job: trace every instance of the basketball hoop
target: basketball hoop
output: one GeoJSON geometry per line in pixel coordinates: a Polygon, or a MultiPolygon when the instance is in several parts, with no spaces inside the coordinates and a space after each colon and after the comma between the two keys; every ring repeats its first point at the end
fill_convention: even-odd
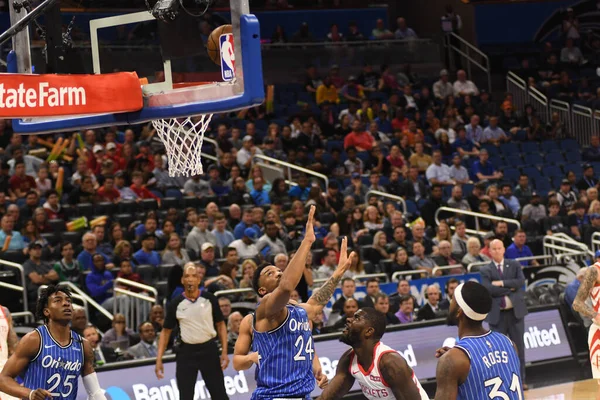
{"type": "Polygon", "coordinates": [[[207,130],[213,114],[203,114],[198,116],[183,118],[173,118],[153,120],[152,123],[165,147],[168,160],[168,169],[170,177],[179,176],[188,176],[203,175],[203,170],[201,156],[201,150],[205,132],[207,130]]]}

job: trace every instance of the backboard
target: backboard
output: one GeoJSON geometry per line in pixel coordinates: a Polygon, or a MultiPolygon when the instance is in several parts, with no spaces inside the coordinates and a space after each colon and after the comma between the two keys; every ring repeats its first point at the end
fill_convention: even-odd
{"type": "MultiPolygon", "coordinates": [[[[230,0],[230,15],[232,28],[235,59],[234,78],[224,81],[206,82],[202,84],[188,83],[181,85],[174,83],[171,58],[186,50],[185,46],[195,46],[189,49],[190,53],[206,52],[203,47],[199,49],[192,39],[180,38],[184,46],[161,49],[164,80],[159,82],[151,82],[142,86],[143,98],[143,107],[140,111],[111,114],[75,115],[64,117],[38,117],[13,120],[13,128],[15,132],[26,134],[45,133],[119,125],[136,124],[161,119],[187,117],[196,115],[217,113],[233,111],[261,104],[264,100],[259,23],[255,16],[249,13],[249,0],[230,0]]],[[[145,10],[138,12],[97,19],[90,21],[91,54],[94,74],[109,73],[101,69],[102,30],[133,24],[142,24],[155,20],[151,13],[145,10]]],[[[171,34],[169,40],[162,40],[161,46],[168,46],[180,32],[181,24],[176,20],[168,24],[162,23],[162,31],[171,34]],[[174,26],[171,31],[168,26],[174,26]]],[[[30,50],[16,47],[16,53],[30,50]]]]}

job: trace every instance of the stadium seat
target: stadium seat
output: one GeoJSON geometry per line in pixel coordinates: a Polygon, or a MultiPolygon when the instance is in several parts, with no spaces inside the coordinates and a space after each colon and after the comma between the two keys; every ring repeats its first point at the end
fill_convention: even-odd
{"type": "Polygon", "coordinates": [[[336,220],[336,218],[334,214],[329,212],[323,212],[319,214],[319,221],[322,223],[333,224],[336,220]]]}
{"type": "Polygon", "coordinates": [[[369,234],[362,234],[358,239],[358,240],[357,244],[360,246],[372,245],[373,243],[373,236],[369,234]]]}
{"type": "Polygon", "coordinates": [[[115,203],[109,202],[100,202],[94,205],[94,213],[97,215],[111,215],[115,213],[117,209],[117,207],[115,203]]]}
{"type": "Polygon", "coordinates": [[[173,264],[161,264],[159,267],[159,279],[162,280],[167,280],[171,271],[171,269],[175,267],[177,265],[173,264]]]}
{"type": "Polygon", "coordinates": [[[166,197],[161,200],[161,208],[165,210],[167,210],[170,208],[177,208],[181,207],[181,203],[178,198],[170,197],[166,197]]]}
{"type": "Polygon", "coordinates": [[[154,283],[158,268],[153,266],[154,265],[147,265],[143,264],[145,265],[139,265],[135,268],[135,272],[139,274],[145,284],[151,285],[154,283]]]}
{"type": "Polygon", "coordinates": [[[578,142],[574,139],[565,139],[560,141],[560,146],[558,147],[564,151],[575,151],[579,152],[580,151],[580,147],[578,142]]]}
{"type": "Polygon", "coordinates": [[[63,232],[62,235],[62,240],[70,243],[73,244],[73,247],[76,248],[82,244],[81,239],[84,233],[77,231],[74,232],[63,232]]]}
{"type": "Polygon", "coordinates": [[[199,208],[200,204],[200,203],[199,199],[195,196],[186,196],[183,198],[183,202],[184,208],[192,207],[193,208],[199,208]]]}
{"type": "Polygon", "coordinates": [[[552,165],[562,164],[566,161],[565,160],[561,152],[553,152],[551,153],[546,154],[545,158],[545,162],[548,164],[554,164],[552,165]]]}
{"type": "Polygon", "coordinates": [[[505,158],[505,165],[515,168],[522,166],[524,163],[520,156],[521,155],[515,154],[513,155],[507,155],[505,158]]]}
{"type": "Polygon", "coordinates": [[[542,151],[548,153],[552,151],[559,151],[560,149],[558,146],[557,142],[553,140],[546,140],[541,143],[541,147],[542,151]]]}
{"type": "Polygon", "coordinates": [[[330,153],[331,153],[332,150],[336,148],[340,150],[343,150],[344,147],[343,142],[344,141],[329,140],[331,141],[327,141],[327,152],[330,153]]]}
{"type": "Polygon", "coordinates": [[[364,271],[367,274],[374,274],[380,272],[376,269],[378,268],[369,261],[363,261],[364,271]]]}
{"type": "Polygon", "coordinates": [[[94,213],[94,208],[92,204],[90,203],[78,203],[76,207],[78,215],[79,216],[85,216],[83,217],[91,218],[94,213]]]}
{"type": "Polygon", "coordinates": [[[139,207],[135,201],[125,200],[118,203],[118,212],[121,213],[128,213],[132,214],[139,210],[139,207]]]}
{"type": "Polygon", "coordinates": [[[562,177],[563,173],[559,166],[555,165],[546,165],[542,168],[542,172],[544,176],[549,177],[562,177]]]}
{"type": "Polygon", "coordinates": [[[568,162],[580,162],[582,161],[581,152],[579,151],[569,151],[565,153],[565,157],[568,162]]]}
{"type": "Polygon", "coordinates": [[[158,208],[158,202],[154,199],[150,198],[152,199],[142,199],[140,202],[140,204],[143,210],[146,211],[153,210],[157,210],[158,208]]]}
{"type": "Polygon", "coordinates": [[[58,233],[62,233],[65,229],[65,221],[61,219],[49,219],[48,223],[53,232],[58,233]]]}
{"type": "Polygon", "coordinates": [[[129,213],[123,213],[121,214],[116,214],[113,216],[114,220],[120,224],[126,230],[129,226],[135,219],[134,215],[129,213]]]}
{"type": "Polygon", "coordinates": [[[534,179],[534,180],[542,176],[539,170],[535,167],[527,166],[529,167],[524,167],[522,170],[523,173],[529,176],[530,179],[534,179]]]}
{"type": "MultiPolygon", "coordinates": [[[[571,164],[566,164],[563,168],[564,173],[565,171],[565,176],[569,171],[573,171],[578,178],[582,177],[583,173],[583,169],[579,163],[569,163],[571,164]]],[[[572,160],[568,158],[570,162],[572,160]]]]}
{"type": "Polygon", "coordinates": [[[533,154],[531,153],[539,154],[541,150],[539,144],[536,142],[523,142],[525,143],[521,143],[521,151],[528,154],[533,154]]]}
{"type": "Polygon", "coordinates": [[[1,258],[5,260],[19,264],[23,264],[28,258],[23,252],[22,250],[8,250],[0,253],[0,258],[1,258]]]}
{"type": "Polygon", "coordinates": [[[546,195],[553,188],[550,180],[546,177],[538,177],[533,180],[535,189],[539,192],[540,195],[546,195]]]}
{"type": "Polygon", "coordinates": [[[510,143],[505,143],[500,146],[500,152],[505,155],[514,154],[519,153],[519,149],[516,143],[508,142],[510,143]]]}
{"type": "Polygon", "coordinates": [[[524,158],[525,165],[533,165],[540,166],[544,165],[544,160],[540,154],[527,154],[524,158]]]}
{"type": "Polygon", "coordinates": [[[414,216],[418,215],[418,208],[416,204],[413,200],[407,199],[406,201],[405,199],[406,207],[407,209],[403,211],[406,213],[412,214],[414,216]]]}
{"type": "Polygon", "coordinates": [[[511,167],[507,167],[502,171],[504,175],[504,178],[512,182],[517,182],[519,178],[520,174],[519,170],[516,168],[511,167]]]}
{"type": "Polygon", "coordinates": [[[500,155],[500,151],[498,147],[492,144],[488,143],[484,143],[483,145],[482,143],[482,148],[487,150],[490,156],[496,156],[500,155]]]}

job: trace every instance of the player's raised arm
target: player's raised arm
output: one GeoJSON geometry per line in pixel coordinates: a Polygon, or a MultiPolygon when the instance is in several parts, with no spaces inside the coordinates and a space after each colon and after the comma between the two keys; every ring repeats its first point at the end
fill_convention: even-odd
{"type": "Polygon", "coordinates": [[[435,400],[456,400],[457,398],[459,385],[465,381],[470,369],[470,365],[467,355],[458,349],[454,348],[444,354],[438,361],[436,372],[436,380],[437,386],[436,391],[435,400]]]}
{"type": "Polygon", "coordinates": [[[35,357],[39,350],[41,345],[41,339],[38,331],[33,331],[24,336],[17,346],[14,353],[8,360],[0,374],[0,391],[14,397],[32,400],[43,400],[47,398],[52,398],[52,393],[42,389],[32,390],[21,385],[15,381],[15,378],[21,375],[27,368],[31,360],[35,357]]]}
{"type": "Polygon", "coordinates": [[[250,352],[252,340],[252,321],[253,315],[249,314],[244,317],[240,325],[239,334],[234,347],[233,366],[236,371],[247,370],[254,364],[258,364],[258,352],[250,352]]]}
{"type": "Polygon", "coordinates": [[[82,381],[89,400],[106,400],[104,393],[100,386],[94,367],[94,359],[95,361],[93,350],[89,342],[84,339],[82,344],[84,355],[84,365],[82,371],[82,381]]]}
{"type": "Polygon", "coordinates": [[[379,365],[380,372],[382,377],[390,388],[393,394],[397,400],[419,400],[422,398],[418,388],[413,379],[414,375],[412,369],[409,367],[404,358],[397,353],[387,353],[382,356],[379,365]]]}
{"type": "MultiPolygon", "coordinates": [[[[310,209],[306,226],[304,238],[294,257],[291,260],[285,270],[282,274],[278,285],[273,292],[265,296],[256,311],[257,319],[271,319],[279,314],[286,306],[292,292],[296,287],[300,281],[305,267],[308,254],[315,239],[313,224],[314,216],[316,208],[313,204],[310,209]]],[[[262,273],[276,273],[271,269],[267,270],[262,273]]]]}
{"type": "Polygon", "coordinates": [[[593,308],[586,304],[586,301],[589,297],[592,290],[598,279],[598,271],[596,267],[593,266],[588,268],[585,274],[573,303],[573,310],[577,311],[582,317],[586,317],[595,321],[598,316],[598,314],[593,308]]]}
{"type": "Polygon", "coordinates": [[[348,350],[343,354],[338,363],[335,376],[324,390],[318,400],[330,400],[339,399],[349,392],[353,385],[355,380],[353,376],[350,373],[350,355],[353,350],[348,350]]]}
{"type": "Polygon", "coordinates": [[[324,307],[329,301],[341,279],[343,278],[344,274],[350,267],[356,255],[353,253],[347,256],[347,239],[345,236],[342,240],[340,251],[340,257],[338,265],[332,275],[320,288],[313,292],[307,303],[302,305],[307,312],[311,321],[317,315],[321,313],[324,307]]]}

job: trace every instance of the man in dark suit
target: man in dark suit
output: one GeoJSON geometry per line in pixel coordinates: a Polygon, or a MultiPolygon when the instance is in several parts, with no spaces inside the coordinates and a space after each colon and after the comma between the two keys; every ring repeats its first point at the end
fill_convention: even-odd
{"type": "Polygon", "coordinates": [[[417,321],[434,319],[441,318],[445,315],[444,311],[440,309],[439,304],[440,297],[441,293],[439,288],[436,283],[428,286],[425,294],[426,302],[419,310],[417,314],[417,321]]]}
{"type": "Polygon", "coordinates": [[[525,359],[524,330],[524,317],[528,314],[524,296],[525,279],[520,262],[504,258],[505,248],[501,240],[495,239],[490,244],[491,263],[482,267],[480,271],[482,283],[488,290],[493,298],[492,307],[486,319],[491,329],[506,335],[516,344],[521,365],[521,374],[523,382],[525,382],[525,359]]]}
{"type": "Polygon", "coordinates": [[[156,333],[153,324],[149,321],[145,321],[140,325],[138,330],[140,334],[141,341],[137,344],[129,348],[126,353],[128,355],[135,359],[140,359],[147,358],[156,357],[157,353],[157,348],[155,340],[156,338],[156,333]]]}
{"type": "Polygon", "coordinates": [[[342,314],[344,306],[346,300],[350,298],[354,298],[356,287],[355,281],[351,278],[347,277],[342,280],[341,283],[342,295],[334,303],[332,307],[332,311],[337,313],[342,314]]]}
{"type": "Polygon", "coordinates": [[[376,303],[376,295],[380,292],[379,283],[376,278],[372,278],[367,281],[366,288],[367,295],[359,302],[360,308],[369,307],[373,308],[376,303]]]}
{"type": "Polygon", "coordinates": [[[402,196],[409,199],[416,201],[422,198],[425,199],[427,196],[427,187],[424,182],[420,179],[419,174],[419,169],[415,166],[409,168],[408,177],[404,182],[402,188],[402,196]]]}

